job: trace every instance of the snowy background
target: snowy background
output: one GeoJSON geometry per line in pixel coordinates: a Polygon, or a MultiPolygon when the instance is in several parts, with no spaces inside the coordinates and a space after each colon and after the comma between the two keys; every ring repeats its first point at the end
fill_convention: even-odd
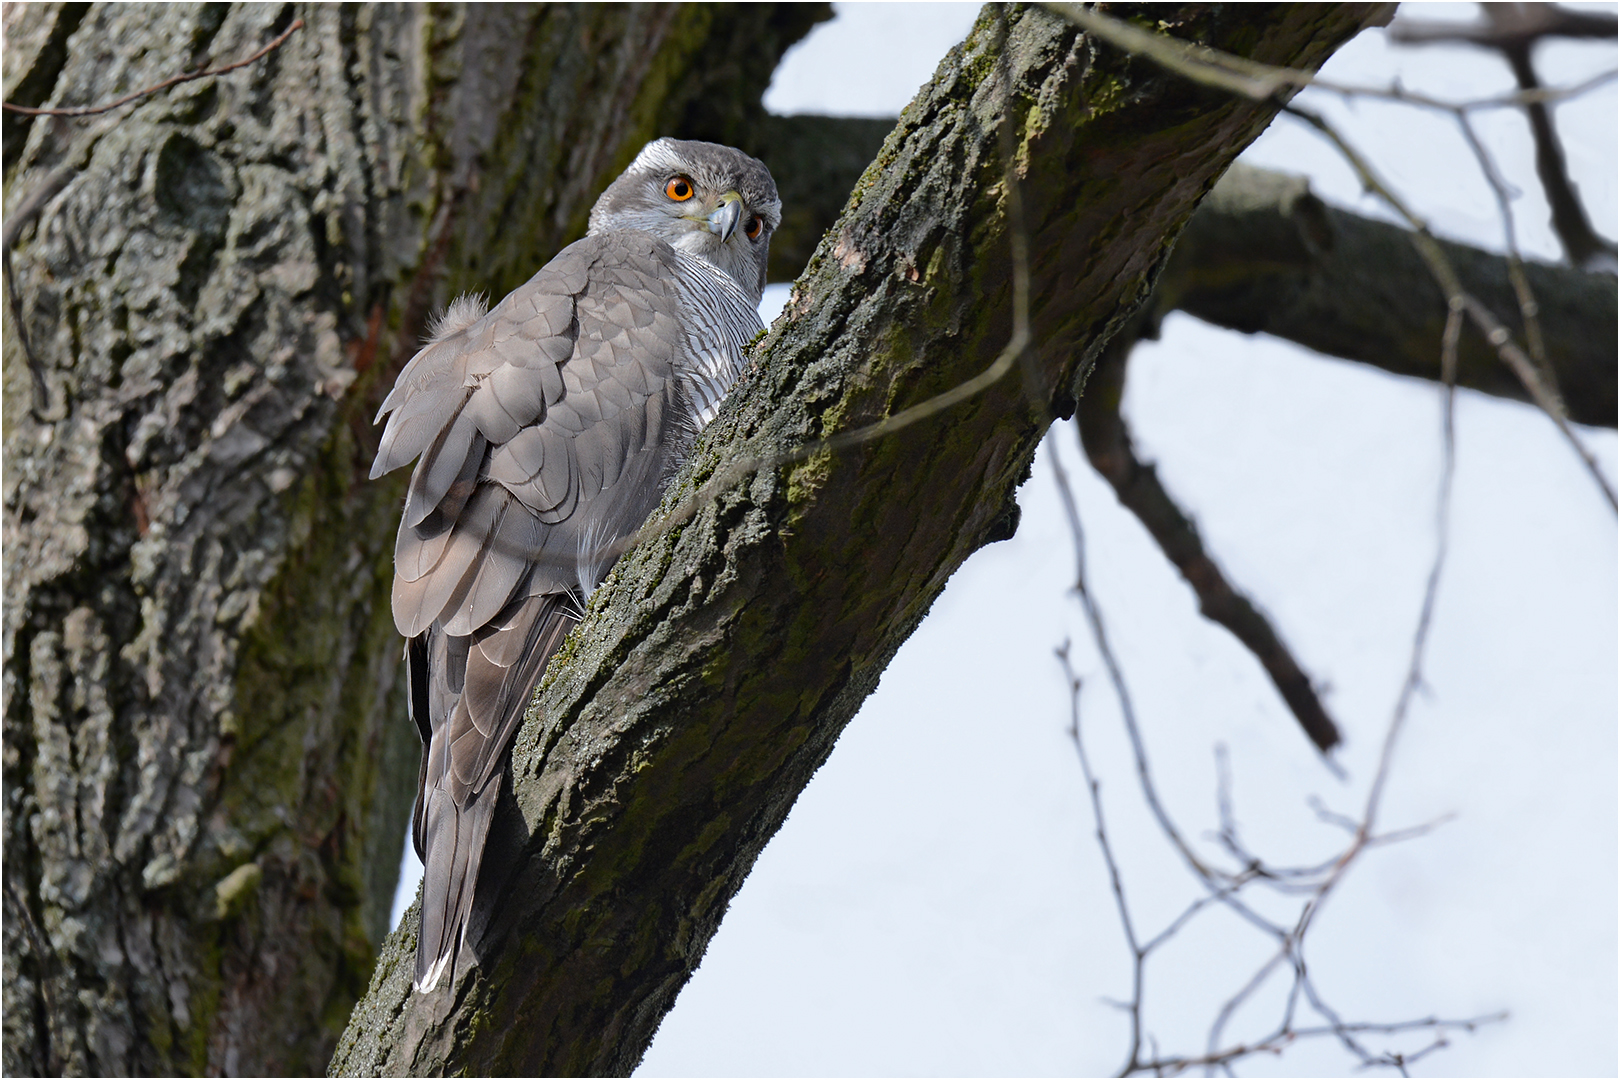
{"type": "MultiPolygon", "coordinates": [[[[637,1075],[1099,1074],[1117,1071],[1127,1052],[1129,966],[1071,742],[1066,685],[1051,650],[1068,639],[1085,685],[1082,720],[1138,926],[1151,935],[1199,892],[1142,810],[1117,707],[1071,591],[1073,556],[1048,457],[1057,453],[1074,479],[1089,536],[1089,573],[1133,693],[1162,797],[1188,836],[1215,828],[1215,744],[1230,750],[1238,817],[1253,848],[1278,863],[1324,858],[1343,842],[1306,807],[1312,794],[1346,814],[1359,812],[1400,683],[1431,558],[1440,453],[1438,387],[1307,353],[1278,340],[1227,333],[1177,314],[1132,356],[1125,410],[1143,456],[1196,519],[1215,559],[1273,617],[1346,733],[1340,781],[1321,763],[1255,662],[1226,632],[1198,618],[1193,594],[1079,453],[1073,424],[1055,426],[1020,497],[1024,518],[1015,539],[980,551],[959,571],[769,844],[637,1075]]],[[[1418,1074],[1614,1074],[1617,1068],[1616,519],[1550,423],[1528,406],[1460,392],[1453,533],[1425,675],[1383,804],[1386,828],[1456,817],[1427,837],[1367,854],[1322,911],[1307,950],[1316,984],[1348,1020],[1512,1014],[1419,1063],[1418,1074]]],[[[977,17],[974,4],[844,4],[785,58],[765,102],[774,112],[895,116],[977,17]]],[[[1312,105],[1329,114],[1441,234],[1501,251],[1502,230],[1491,195],[1451,122],[1409,108],[1320,97],[1312,105]]],[[[1214,1013],[1268,954],[1268,942],[1221,911],[1205,916],[1148,965],[1146,1025],[1165,1053],[1201,1051],[1214,1013]]],[[[1344,47],[1323,75],[1465,98],[1513,90],[1510,72],[1494,55],[1458,47],[1393,47],[1375,30],[1344,47]]],[[[1614,82],[1556,111],[1571,169],[1598,230],[1615,235],[1616,102],[1614,82]]],[[[1283,117],[1243,157],[1252,164],[1309,175],[1319,196],[1367,215],[1387,217],[1317,135],[1283,117]]],[[[1506,109],[1482,116],[1481,131],[1518,189],[1519,244],[1531,258],[1557,259],[1524,118],[1506,109]]],[[[1544,45],[1536,57],[1544,80],[1564,85],[1615,66],[1614,42],[1544,45]]],[[[1348,1073],[1354,1061],[1326,1041],[1239,1066],[1241,1073],[1348,1073]]],[[[1259,1036],[1276,1026],[1281,980],[1232,1021],[1229,1037],[1259,1036]]],[[[1473,19],[1474,5],[1402,5],[1410,17],[1473,19]]],[[[1580,435],[1614,476],[1615,433],[1585,428],[1580,435]]],[[[414,896],[421,869],[408,858],[395,918],[414,896]]],[[[769,289],[761,311],[770,321],[786,286],[769,289]]]]}

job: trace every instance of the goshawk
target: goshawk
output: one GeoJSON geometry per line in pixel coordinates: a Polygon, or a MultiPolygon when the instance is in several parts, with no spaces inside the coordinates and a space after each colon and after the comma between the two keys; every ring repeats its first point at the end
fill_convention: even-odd
{"type": "Polygon", "coordinates": [[[744,345],[762,328],[756,309],[764,283],[769,240],[781,217],[777,188],[764,164],[727,146],[665,138],[650,143],[594,204],[586,237],[564,249],[535,276],[491,309],[470,296],[455,301],[399,377],[376,419],[389,418],[371,474],[374,479],[417,458],[396,542],[392,609],[406,648],[410,713],[423,742],[412,840],[425,865],[415,977],[417,990],[431,990],[453,965],[463,943],[506,752],[540,676],[610,567],[603,549],[639,528],[741,369],[744,345]]]}

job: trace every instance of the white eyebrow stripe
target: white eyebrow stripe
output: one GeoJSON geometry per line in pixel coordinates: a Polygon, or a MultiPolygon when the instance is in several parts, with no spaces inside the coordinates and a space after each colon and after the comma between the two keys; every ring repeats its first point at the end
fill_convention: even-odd
{"type": "Polygon", "coordinates": [[[680,159],[674,152],[669,139],[665,138],[656,140],[646,145],[626,172],[660,169],[678,169],[682,166],[680,159]]]}

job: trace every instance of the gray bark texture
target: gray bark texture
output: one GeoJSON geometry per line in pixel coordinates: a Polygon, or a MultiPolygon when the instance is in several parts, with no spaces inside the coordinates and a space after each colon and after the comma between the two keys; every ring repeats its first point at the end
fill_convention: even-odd
{"type": "MultiPolygon", "coordinates": [[[[1012,315],[1007,194],[997,125],[1011,115],[1033,276],[1031,364],[958,407],[852,449],[754,473],[621,560],[547,674],[520,732],[479,889],[477,961],[430,995],[411,993],[414,914],[390,937],[330,1067],[334,1074],[616,1075],[632,1071],[759,853],[887,664],[966,557],[1017,527],[1015,492],[1053,415],[1071,414],[1095,355],[1146,299],[1179,231],[1233,157],[1269,123],[1275,109],[1204,90],[1092,41],[1041,9],[1013,9],[1001,68],[998,18],[988,11],[903,114],[795,287],[794,296],[665,500],[667,511],[743,454],[769,455],[879,421],[985,370],[1009,340],[1012,315]]],[[[1387,5],[1157,5],[1146,12],[1155,28],[1268,62],[1313,68],[1365,24],[1389,17],[1387,5]]]]}
{"type": "Polygon", "coordinates": [[[5,100],[25,106],[98,104],[200,66],[245,58],[301,18],[305,25],[265,58],[228,75],[183,84],[102,115],[77,119],[4,115],[9,310],[4,346],[4,1071],[8,1074],[311,1074],[324,1069],[386,929],[418,750],[405,710],[389,602],[390,556],[402,485],[365,480],[376,440],[370,418],[431,309],[462,288],[508,292],[582,231],[591,201],[649,137],[666,134],[729,140],[759,124],[761,94],[783,50],[828,13],[825,5],[6,5],[5,100]]]}

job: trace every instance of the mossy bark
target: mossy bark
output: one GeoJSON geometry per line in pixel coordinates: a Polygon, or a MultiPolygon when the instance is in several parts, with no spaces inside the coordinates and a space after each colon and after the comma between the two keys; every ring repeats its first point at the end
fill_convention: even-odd
{"type": "MultiPolygon", "coordinates": [[[[683,499],[740,453],[772,453],[868,424],[958,384],[987,367],[1008,340],[1011,322],[1010,255],[997,124],[1005,111],[1013,118],[1033,270],[1034,385],[1017,374],[949,412],[846,452],[762,472],[734,486],[690,521],[628,554],[593,598],[589,615],[551,666],[518,737],[473,920],[487,919],[474,964],[429,996],[411,993],[414,915],[388,942],[330,1068],[336,1074],[623,1074],[633,1069],[755,859],[888,662],[966,556],[1016,525],[1014,494],[1053,415],[1071,412],[1093,356],[1146,298],[1178,232],[1221,172],[1270,119],[1274,110],[1201,89],[1093,42],[1040,9],[1014,9],[1007,40],[1010,86],[998,66],[996,16],[988,12],[904,113],[800,280],[786,313],[756,348],[754,365],[703,439],[664,505],[683,499]]],[[[1144,11],[1168,32],[1275,63],[1312,67],[1387,7],[1371,5],[1158,5],[1144,11]]]]}
{"type": "Polygon", "coordinates": [[[591,200],[647,139],[664,133],[714,138],[749,120],[781,52],[827,12],[823,5],[7,5],[6,97],[26,106],[98,104],[200,64],[245,57],[301,17],[306,25],[261,61],[226,76],[184,84],[99,117],[4,119],[6,208],[14,212],[43,190],[51,197],[6,224],[20,317],[5,333],[4,926],[4,1070],[9,1074],[317,1073],[368,978],[387,920],[414,774],[416,736],[405,718],[388,594],[399,485],[365,480],[375,441],[370,418],[430,309],[463,288],[508,290],[581,232],[591,200]]]}

